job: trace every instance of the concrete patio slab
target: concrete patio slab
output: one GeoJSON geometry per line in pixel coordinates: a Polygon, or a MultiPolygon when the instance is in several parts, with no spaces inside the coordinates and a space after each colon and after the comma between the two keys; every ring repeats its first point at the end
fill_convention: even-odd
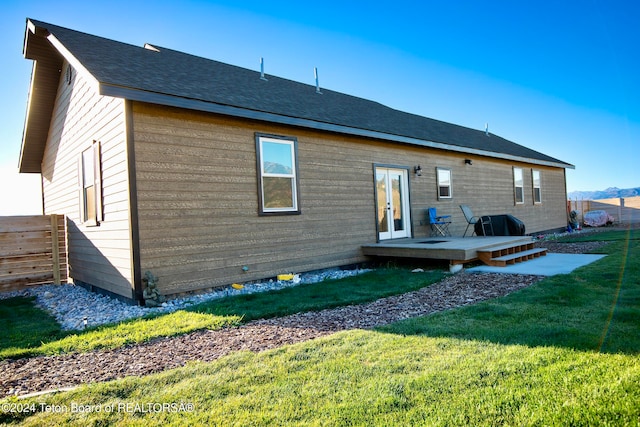
{"type": "Polygon", "coordinates": [[[578,268],[589,264],[602,258],[607,255],[587,254],[578,254],[548,253],[547,255],[528,261],[511,265],[504,267],[480,266],[467,269],[470,272],[485,272],[515,274],[539,275],[550,276],[560,274],[567,274],[578,268]]]}

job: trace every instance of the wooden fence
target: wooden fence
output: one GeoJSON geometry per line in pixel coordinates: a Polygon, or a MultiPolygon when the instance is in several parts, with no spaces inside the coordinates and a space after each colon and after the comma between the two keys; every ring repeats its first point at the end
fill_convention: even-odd
{"type": "Polygon", "coordinates": [[[574,210],[578,212],[579,221],[583,223],[583,216],[587,211],[603,210],[613,217],[616,223],[628,224],[640,222],[640,196],[594,200],[568,200],[568,207],[569,211],[574,210]]]}
{"type": "Polygon", "coordinates": [[[66,244],[65,217],[61,215],[44,215],[40,216],[16,216],[0,217],[0,292],[7,291],[20,290],[35,285],[49,283],[59,284],[67,281],[67,257],[66,244]]]}

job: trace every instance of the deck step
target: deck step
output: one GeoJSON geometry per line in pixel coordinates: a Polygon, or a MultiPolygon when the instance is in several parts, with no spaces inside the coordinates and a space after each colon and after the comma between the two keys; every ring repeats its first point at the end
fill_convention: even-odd
{"type": "Polygon", "coordinates": [[[535,248],[533,242],[514,245],[506,245],[498,247],[493,247],[478,251],[478,258],[487,265],[504,267],[504,266],[526,261],[546,255],[548,249],[544,248],[535,248]]]}
{"type": "Polygon", "coordinates": [[[488,248],[484,249],[479,249],[478,252],[490,252],[493,254],[500,252],[509,251],[511,252],[519,250],[526,250],[533,249],[535,246],[531,240],[526,242],[512,243],[508,243],[503,245],[497,246],[492,246],[488,248]]]}
{"type": "Polygon", "coordinates": [[[547,250],[546,248],[538,248],[530,250],[516,253],[496,258],[491,259],[491,265],[498,266],[502,266],[511,265],[517,263],[522,262],[543,256],[546,256],[547,250]]]}

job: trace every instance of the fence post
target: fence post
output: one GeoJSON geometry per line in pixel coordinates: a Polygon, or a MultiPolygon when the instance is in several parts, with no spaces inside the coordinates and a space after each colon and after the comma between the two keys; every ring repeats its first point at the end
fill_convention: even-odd
{"type": "Polygon", "coordinates": [[[624,202],[624,198],[619,198],[618,209],[618,219],[619,223],[623,223],[623,212],[624,202]]]}
{"type": "Polygon", "coordinates": [[[61,284],[60,265],[59,243],[58,226],[58,216],[59,215],[55,214],[50,215],[51,221],[51,228],[52,250],[52,263],[54,284],[58,285],[61,284]]]}

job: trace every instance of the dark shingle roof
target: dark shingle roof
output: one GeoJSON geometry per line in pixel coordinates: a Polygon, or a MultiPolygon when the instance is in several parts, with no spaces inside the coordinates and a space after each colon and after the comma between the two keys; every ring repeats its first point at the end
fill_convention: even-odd
{"type": "Polygon", "coordinates": [[[401,142],[505,158],[521,159],[563,167],[574,166],[492,134],[488,137],[484,132],[396,110],[376,102],[322,88],[322,94],[315,94],[316,87],[267,74],[268,81],[261,80],[259,72],[160,47],[156,51],[119,42],[37,21],[30,20],[37,27],[46,29],[100,84],[102,93],[121,96],[132,99],[203,110],[224,112],[278,122],[375,137],[401,142]]]}

